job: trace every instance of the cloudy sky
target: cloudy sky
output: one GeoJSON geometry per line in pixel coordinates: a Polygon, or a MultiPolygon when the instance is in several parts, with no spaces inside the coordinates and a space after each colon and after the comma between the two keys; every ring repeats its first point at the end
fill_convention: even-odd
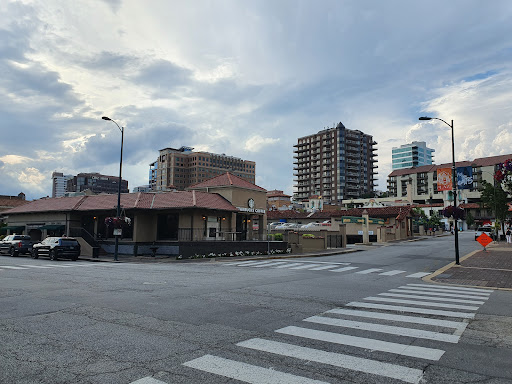
{"type": "Polygon", "coordinates": [[[92,171],[117,176],[119,167],[120,132],[114,124],[100,119],[105,114],[125,127],[123,175],[131,188],[148,183],[149,164],[157,158],[159,148],[187,146],[256,161],[256,183],[267,189],[279,189],[293,193],[293,146],[299,138],[342,122],[348,128],[371,134],[378,143],[378,189],[386,190],[386,178],[391,170],[391,148],[414,140],[426,141],[435,151],[436,164],[451,161],[450,128],[441,123],[419,122],[417,117],[427,115],[455,121],[456,160],[512,153],[512,1],[505,1],[315,0],[180,0],[62,0],[18,1],[0,0],[0,195],[15,195],[23,191],[30,200],[51,194],[51,172],[57,171],[69,174],[92,171]]]}

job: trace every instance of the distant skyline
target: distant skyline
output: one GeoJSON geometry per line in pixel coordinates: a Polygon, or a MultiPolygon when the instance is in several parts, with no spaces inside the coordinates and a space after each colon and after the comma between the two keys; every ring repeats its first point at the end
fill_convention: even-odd
{"type": "Polygon", "coordinates": [[[417,2],[405,1],[306,0],[258,1],[220,0],[213,1],[133,0],[33,0],[13,1],[0,1],[0,195],[16,195],[23,191],[29,200],[52,194],[52,171],[73,174],[87,171],[118,176],[121,133],[114,124],[100,118],[107,115],[125,128],[123,175],[131,188],[148,183],[149,166],[162,148],[188,146],[200,151],[225,154],[256,162],[256,185],[293,194],[293,147],[299,137],[309,135],[341,122],[348,128],[370,134],[378,144],[378,189],[386,191],[386,179],[391,170],[391,148],[414,141],[424,141],[435,150],[435,164],[451,162],[450,128],[438,121],[417,121],[421,115],[454,120],[456,161],[512,153],[512,3],[506,0],[487,2],[467,0],[417,2]]]}

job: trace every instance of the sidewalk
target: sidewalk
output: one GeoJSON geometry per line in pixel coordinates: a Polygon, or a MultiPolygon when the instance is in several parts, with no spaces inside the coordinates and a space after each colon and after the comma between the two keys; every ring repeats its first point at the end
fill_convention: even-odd
{"type": "Polygon", "coordinates": [[[512,245],[504,242],[489,244],[485,250],[475,251],[461,258],[458,266],[454,262],[442,268],[431,275],[424,278],[424,280],[436,283],[470,286],[512,290],[512,245]]]}

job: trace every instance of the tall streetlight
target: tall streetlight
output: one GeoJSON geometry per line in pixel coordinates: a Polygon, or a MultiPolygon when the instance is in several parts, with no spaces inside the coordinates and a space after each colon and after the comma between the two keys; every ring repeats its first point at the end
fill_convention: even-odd
{"type": "MultiPolygon", "coordinates": [[[[124,127],[120,127],[116,122],[108,117],[104,116],[101,119],[114,122],[120,131],[121,133],[121,146],[120,155],[119,178],[118,187],[117,210],[117,217],[120,217],[121,213],[121,205],[120,200],[121,196],[122,172],[123,147],[124,135],[124,127]]],[[[119,236],[115,234],[115,239],[114,260],[118,262],[119,236]]]]}
{"type": "Polygon", "coordinates": [[[459,252],[458,229],[458,220],[456,216],[457,200],[457,178],[455,161],[454,140],[454,123],[452,119],[450,124],[444,120],[439,118],[427,117],[421,117],[418,119],[423,121],[428,120],[440,120],[451,128],[451,133],[452,155],[452,184],[454,203],[454,212],[455,240],[455,262],[457,265],[460,264],[459,259],[459,252]]]}

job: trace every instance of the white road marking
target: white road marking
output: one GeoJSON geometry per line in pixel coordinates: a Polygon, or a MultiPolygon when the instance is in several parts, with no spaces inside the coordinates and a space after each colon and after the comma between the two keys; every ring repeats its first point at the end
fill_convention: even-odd
{"type": "Polygon", "coordinates": [[[273,268],[279,269],[277,268],[288,268],[290,267],[302,265],[302,263],[288,263],[284,265],[281,265],[273,268]]]}
{"type": "Polygon", "coordinates": [[[402,286],[398,288],[401,289],[405,289],[418,291],[427,292],[436,292],[448,294],[454,294],[452,293],[461,294],[468,294],[480,296],[485,297],[489,297],[491,293],[475,292],[471,292],[459,291],[449,290],[442,288],[438,288],[434,287],[430,288],[420,287],[411,286],[407,285],[408,286],[402,286]]]}
{"type": "Polygon", "coordinates": [[[425,287],[428,288],[442,288],[447,290],[456,291],[480,292],[483,293],[490,295],[493,291],[494,290],[486,289],[471,288],[439,285],[417,284],[407,284],[407,286],[425,287]]]}
{"type": "Polygon", "coordinates": [[[51,269],[54,267],[48,266],[31,265],[20,265],[23,267],[33,268],[40,269],[51,269]]]}
{"type": "Polygon", "coordinates": [[[260,260],[250,260],[248,261],[241,261],[235,262],[225,263],[221,264],[227,266],[238,265],[246,265],[253,264],[261,262],[260,260]]]}
{"type": "Polygon", "coordinates": [[[24,267],[10,266],[0,266],[0,268],[11,269],[18,270],[22,270],[29,269],[24,267]]]}
{"type": "Polygon", "coordinates": [[[279,265],[286,264],[289,262],[273,262],[269,264],[257,265],[249,265],[249,267],[259,268],[266,267],[273,267],[279,265]]]}
{"type": "Polygon", "coordinates": [[[455,309],[472,310],[478,310],[479,307],[475,306],[468,306],[462,305],[450,304],[431,302],[411,300],[394,299],[390,298],[378,297],[367,297],[363,300],[369,300],[373,301],[393,303],[402,304],[410,304],[414,305],[434,307],[455,309]]]}
{"type": "Polygon", "coordinates": [[[379,312],[364,311],[348,309],[337,308],[326,312],[327,313],[338,314],[352,316],[393,321],[420,324],[453,328],[464,331],[468,324],[467,322],[462,322],[446,320],[421,317],[390,314],[379,312]]]}
{"type": "Polygon", "coordinates": [[[360,271],[354,273],[361,274],[369,274],[375,272],[382,271],[382,269],[376,268],[372,268],[370,269],[369,269],[361,271],[360,271]]]}
{"type": "Polygon", "coordinates": [[[70,268],[74,267],[74,265],[58,264],[47,264],[47,266],[63,268],[70,268]]]}
{"type": "Polygon", "coordinates": [[[303,320],[304,321],[340,327],[363,330],[409,337],[425,339],[445,342],[454,343],[458,343],[460,337],[449,334],[401,327],[384,325],[372,323],[345,320],[321,316],[313,316],[303,320]]]}
{"type": "Polygon", "coordinates": [[[477,296],[466,294],[454,294],[450,292],[444,292],[422,291],[417,291],[412,288],[406,288],[402,289],[390,289],[389,292],[405,293],[419,295],[428,295],[433,296],[461,298],[473,299],[484,300],[488,300],[489,296],[477,296]]]}
{"type": "Polygon", "coordinates": [[[350,302],[345,306],[354,307],[372,309],[385,310],[389,310],[397,312],[403,312],[423,314],[432,315],[437,315],[449,317],[453,317],[471,319],[475,317],[475,313],[469,313],[449,311],[410,307],[389,305],[382,304],[378,304],[359,302],[350,302]]]}
{"type": "Polygon", "coordinates": [[[148,376],[149,377],[145,377],[130,383],[131,384],[168,384],[164,382],[153,378],[148,376]]]}
{"type": "Polygon", "coordinates": [[[417,272],[419,273],[410,274],[412,275],[408,275],[405,277],[416,278],[420,278],[431,274],[432,273],[417,272]]]}
{"type": "Polygon", "coordinates": [[[393,276],[399,274],[404,273],[407,271],[397,270],[391,270],[393,271],[384,272],[379,274],[379,275],[388,276],[393,276]]]}
{"type": "Polygon", "coordinates": [[[317,267],[321,265],[319,264],[305,264],[303,265],[291,268],[290,269],[298,270],[299,269],[307,269],[317,266],[317,267]]]}
{"type": "Polygon", "coordinates": [[[286,373],[267,368],[260,367],[253,365],[210,355],[206,355],[201,357],[184,363],[185,366],[207,372],[248,383],[283,384],[327,384],[326,382],[315,380],[286,373]]]}
{"type": "Polygon", "coordinates": [[[304,328],[291,326],[274,331],[279,333],[337,344],[347,345],[355,347],[391,353],[399,355],[412,357],[435,361],[439,360],[445,351],[437,349],[428,348],[389,342],[373,339],[358,337],[347,335],[304,328]]]}
{"type": "Polygon", "coordinates": [[[337,269],[330,270],[330,272],[343,272],[351,270],[358,269],[358,267],[354,267],[348,266],[350,267],[345,267],[337,269]]]}
{"type": "Polygon", "coordinates": [[[380,296],[397,297],[423,300],[424,299],[435,300],[447,302],[462,303],[469,304],[473,304],[480,305],[485,304],[485,301],[479,301],[460,299],[453,298],[437,297],[426,296],[406,294],[396,293],[382,293],[378,295],[380,296]]]}
{"type": "Polygon", "coordinates": [[[266,261],[259,261],[249,265],[244,265],[246,266],[253,267],[257,265],[266,265],[270,264],[274,262],[273,260],[269,261],[268,260],[266,261]]]}
{"type": "Polygon", "coordinates": [[[342,354],[330,352],[273,341],[261,339],[252,339],[238,343],[237,345],[243,347],[289,357],[296,358],[307,361],[312,361],[346,369],[395,379],[414,384],[419,383],[422,377],[422,370],[410,368],[398,365],[342,354]]]}
{"type": "Polygon", "coordinates": [[[324,265],[322,266],[316,267],[314,268],[309,269],[313,271],[329,269],[338,267],[338,265],[324,265]]]}

